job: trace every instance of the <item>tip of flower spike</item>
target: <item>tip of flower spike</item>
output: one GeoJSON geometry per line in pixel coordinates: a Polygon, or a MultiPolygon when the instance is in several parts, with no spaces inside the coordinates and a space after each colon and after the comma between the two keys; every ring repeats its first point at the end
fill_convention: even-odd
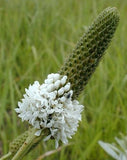
{"type": "Polygon", "coordinates": [[[120,14],[117,8],[115,7],[109,7],[104,10],[105,11],[109,13],[112,14],[117,18],[118,18],[119,21],[120,14]]]}
{"type": "Polygon", "coordinates": [[[59,74],[55,74],[51,73],[47,78],[41,86],[39,83],[33,83],[35,84],[29,86],[29,88],[25,90],[27,92],[22,100],[23,101],[18,103],[18,108],[15,109],[22,121],[27,121],[35,128],[39,130],[34,134],[38,137],[41,133],[43,127],[49,129],[50,133],[47,137],[46,140],[50,138],[50,137],[54,137],[57,147],[58,145],[59,140],[60,140],[64,143],[69,141],[67,139],[74,135],[77,130],[78,124],[78,123],[81,119],[81,113],[83,109],[83,105],[79,105],[78,101],[72,99],[73,92],[70,88],[72,84],[67,81],[67,76],[62,76],[59,74]]]}
{"type": "Polygon", "coordinates": [[[110,13],[114,13],[114,14],[119,16],[119,12],[117,8],[115,7],[109,7],[104,10],[106,10],[112,12],[110,13]]]}
{"type": "MultiPolygon", "coordinates": [[[[101,17],[106,17],[107,21],[110,21],[112,18],[111,24],[112,22],[111,26],[114,26],[112,25],[117,26],[119,21],[120,15],[120,14],[117,8],[115,7],[109,7],[107,8],[100,13],[97,19],[101,19],[101,17]]],[[[101,23],[103,24],[103,19],[101,23]]]]}

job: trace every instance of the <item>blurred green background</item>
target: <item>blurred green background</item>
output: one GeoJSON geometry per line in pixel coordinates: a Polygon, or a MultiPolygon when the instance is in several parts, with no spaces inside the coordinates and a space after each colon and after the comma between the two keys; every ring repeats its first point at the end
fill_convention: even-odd
{"type": "MultiPolygon", "coordinates": [[[[37,79],[41,84],[48,74],[52,72],[57,72],[63,63],[65,59],[75,46],[78,39],[99,13],[108,6],[117,7],[120,13],[120,23],[113,40],[105,56],[80,97],[79,97],[81,104],[85,105],[84,111],[82,114],[82,122],[81,122],[77,132],[70,141],[73,145],[66,147],[60,152],[44,159],[49,160],[66,160],[70,159],[77,160],[108,160],[112,159],[107,155],[97,143],[99,139],[109,142],[114,141],[114,137],[119,135],[120,131],[126,134],[127,128],[127,19],[127,0],[48,0],[0,0],[0,156],[8,152],[9,143],[18,135],[24,132],[28,128],[27,123],[22,123],[20,119],[17,116],[14,110],[17,106],[17,102],[21,99],[25,89],[37,79]]],[[[54,141],[51,140],[45,143],[41,142],[33,151],[26,156],[23,160],[35,160],[40,155],[55,148],[54,141]]]]}

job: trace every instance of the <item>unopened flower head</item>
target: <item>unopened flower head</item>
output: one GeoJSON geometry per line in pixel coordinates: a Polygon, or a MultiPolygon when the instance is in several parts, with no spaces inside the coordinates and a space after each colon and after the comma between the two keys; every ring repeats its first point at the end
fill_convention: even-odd
{"type": "Polygon", "coordinates": [[[48,128],[50,131],[50,135],[47,136],[45,140],[47,140],[51,137],[54,137],[56,142],[56,147],[58,147],[58,143],[60,139],[64,144],[68,143],[68,142],[67,138],[71,138],[72,134],[74,136],[76,129],[77,131],[78,123],[81,119],[81,113],[83,109],[83,106],[78,104],[80,103],[76,100],[72,100],[73,91],[70,89],[71,85],[67,80],[67,76],[62,76],[59,74],[55,74],[51,73],[53,74],[49,74],[47,78],[44,82],[44,83],[40,85],[38,81],[35,81],[33,85],[30,85],[28,89],[25,89],[26,93],[25,95],[24,93],[24,99],[23,97],[22,102],[18,102],[18,108],[15,109],[22,121],[27,121],[33,126],[39,130],[36,133],[37,136],[39,136],[42,128],[48,128]]]}

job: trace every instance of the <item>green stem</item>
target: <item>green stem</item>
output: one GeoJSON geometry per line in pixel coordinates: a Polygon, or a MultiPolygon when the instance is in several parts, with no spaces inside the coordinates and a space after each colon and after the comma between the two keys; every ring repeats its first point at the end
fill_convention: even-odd
{"type": "Polygon", "coordinates": [[[1,156],[0,160],[5,160],[9,158],[12,154],[10,151],[9,153],[8,153],[2,157],[1,156]]]}
{"type": "Polygon", "coordinates": [[[14,156],[12,159],[13,160],[21,160],[23,158],[25,154],[27,154],[34,144],[35,144],[42,139],[43,135],[39,136],[39,137],[35,135],[35,134],[37,130],[35,128],[34,131],[33,129],[31,133],[26,140],[18,151],[14,156]]]}

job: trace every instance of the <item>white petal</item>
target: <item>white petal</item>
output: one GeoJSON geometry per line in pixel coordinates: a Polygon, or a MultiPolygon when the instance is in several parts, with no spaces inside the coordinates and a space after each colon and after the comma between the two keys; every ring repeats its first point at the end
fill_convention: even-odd
{"type": "Polygon", "coordinates": [[[58,90],[58,94],[59,96],[63,95],[64,91],[64,90],[63,86],[62,88],[58,90]]]}
{"type": "Polygon", "coordinates": [[[64,76],[61,80],[61,84],[64,85],[66,83],[67,77],[68,76],[64,76]]]}
{"type": "Polygon", "coordinates": [[[51,137],[51,135],[48,135],[47,137],[42,140],[45,141],[46,141],[50,139],[51,137]]]}
{"type": "Polygon", "coordinates": [[[60,80],[60,75],[58,74],[54,74],[54,77],[53,78],[55,83],[59,78],[60,80]]]}
{"type": "Polygon", "coordinates": [[[54,84],[55,89],[58,89],[60,86],[60,80],[57,80],[54,84]]]}
{"type": "Polygon", "coordinates": [[[42,129],[38,130],[35,134],[36,136],[40,136],[40,135],[42,131],[42,129]]]}
{"type": "Polygon", "coordinates": [[[66,86],[65,84],[64,91],[66,92],[70,90],[70,84],[69,82],[66,86]]]}

